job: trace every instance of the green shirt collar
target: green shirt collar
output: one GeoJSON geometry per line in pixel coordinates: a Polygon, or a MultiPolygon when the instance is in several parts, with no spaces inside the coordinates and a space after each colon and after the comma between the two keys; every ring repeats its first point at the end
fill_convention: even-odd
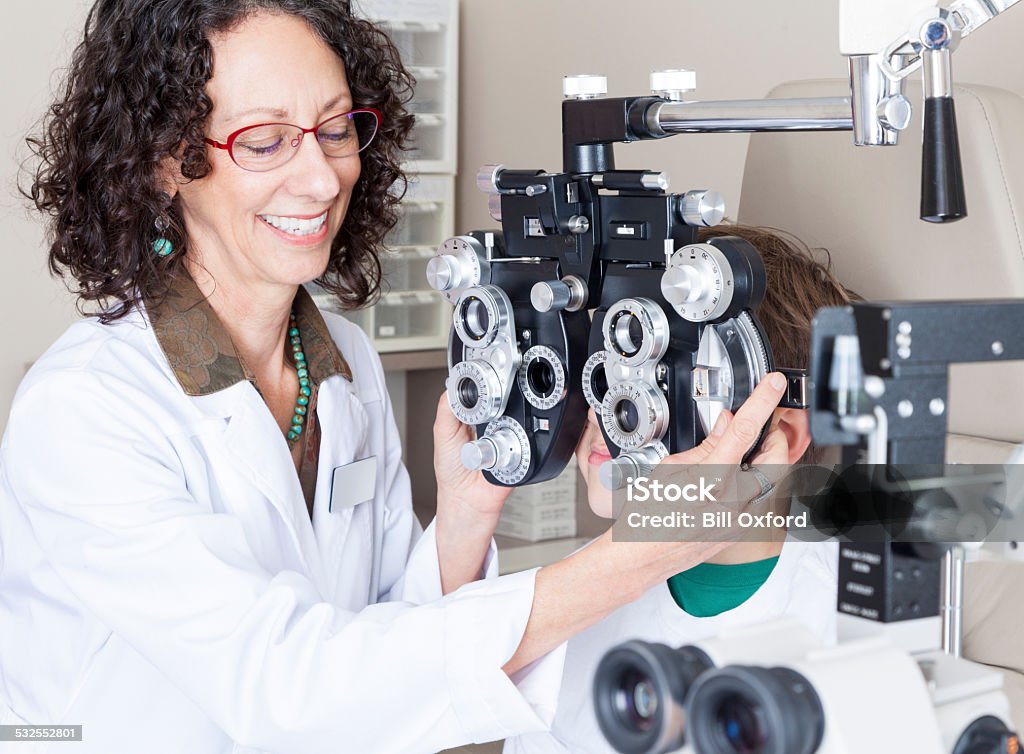
{"type": "Polygon", "coordinates": [[[668,588],[673,599],[680,608],[694,617],[711,617],[736,608],[753,596],[768,579],[779,561],[779,556],[752,562],[733,564],[721,564],[701,563],[668,579],[668,588]]]}

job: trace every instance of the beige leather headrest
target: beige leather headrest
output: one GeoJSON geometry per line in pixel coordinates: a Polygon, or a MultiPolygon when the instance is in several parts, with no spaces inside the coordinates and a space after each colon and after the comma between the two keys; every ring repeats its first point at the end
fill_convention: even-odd
{"type": "Polygon", "coordinates": [[[968,564],[965,575],[965,586],[963,651],[965,657],[994,667],[1002,671],[1004,678],[1004,690],[1011,704],[1016,729],[1024,732],[1024,644],[1020,640],[1020,628],[1024,619],[1024,603],[1021,599],[1022,584],[1024,584],[1024,562],[981,561],[968,564]]]}
{"type": "MultiPolygon", "coordinates": [[[[939,226],[920,221],[921,106],[915,108],[915,123],[902,134],[900,147],[854,147],[850,132],[753,134],[746,161],[738,221],[745,223],[774,226],[793,232],[811,245],[829,249],[839,279],[866,298],[883,300],[1001,298],[1024,298],[1024,98],[987,86],[961,85],[954,90],[969,217],[939,226]]],[[[980,364],[952,368],[949,452],[950,460],[999,462],[1011,446],[1024,438],[1024,361],[1011,365],[980,364]]],[[[846,96],[850,89],[846,80],[789,82],[774,89],[769,97],[846,96]]],[[[920,84],[911,80],[907,87],[908,96],[919,96],[920,84]]]]}

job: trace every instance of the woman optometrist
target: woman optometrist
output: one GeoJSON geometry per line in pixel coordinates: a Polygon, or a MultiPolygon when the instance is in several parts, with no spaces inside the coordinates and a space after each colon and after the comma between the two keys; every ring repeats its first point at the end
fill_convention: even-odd
{"type": "MultiPolygon", "coordinates": [[[[480,580],[496,571],[491,536],[506,493],[462,468],[457,454],[469,431],[443,409],[434,424],[439,512],[425,533],[417,525],[379,359],[355,325],[317,311],[300,284],[316,279],[351,306],[371,299],[379,282],[378,246],[395,219],[397,161],[412,120],[401,105],[411,83],[389,40],[337,0],[98,0],[72,62],[66,90],[34,145],[38,160],[29,194],[50,220],[50,265],[76,285],[81,301],[105,307],[74,325],[38,360],[15,396],[0,458],[0,724],[82,725],[82,743],[53,745],[54,751],[210,754],[232,752],[423,752],[545,728],[553,714],[565,640],[653,585],[717,552],[725,543],[615,543],[605,536],[557,565],[508,577],[480,580]]],[[[701,452],[717,463],[736,463],[782,394],[768,379],[735,417],[726,417],[701,452]]],[[[785,438],[772,432],[761,462],[785,459],[785,438]]]]}

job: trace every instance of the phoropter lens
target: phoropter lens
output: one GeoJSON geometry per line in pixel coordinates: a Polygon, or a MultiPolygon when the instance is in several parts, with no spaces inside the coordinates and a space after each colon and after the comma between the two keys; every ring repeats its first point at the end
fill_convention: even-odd
{"type": "Polygon", "coordinates": [[[614,342],[623,355],[631,356],[639,351],[643,343],[644,337],[643,329],[639,319],[634,314],[626,312],[616,318],[613,324],[614,342]]]}
{"type": "Polygon", "coordinates": [[[631,434],[635,432],[639,425],[639,410],[635,403],[630,400],[624,399],[617,402],[614,409],[615,420],[621,432],[625,434],[631,434]]]}
{"type": "Polygon", "coordinates": [[[477,404],[479,400],[479,390],[475,382],[469,378],[464,378],[459,382],[457,390],[458,398],[463,407],[469,410],[473,409],[477,404]]]}
{"type": "Polygon", "coordinates": [[[490,324],[487,308],[479,298],[469,297],[463,305],[461,315],[465,324],[466,330],[471,337],[478,340],[482,338],[487,334],[490,324]]]}
{"type": "Polygon", "coordinates": [[[556,379],[551,364],[540,359],[536,359],[531,363],[527,369],[527,379],[532,390],[538,395],[542,397],[548,397],[554,390],[556,379]]]}
{"type": "Polygon", "coordinates": [[[591,377],[590,384],[592,392],[598,402],[602,401],[608,390],[608,381],[606,372],[604,366],[602,365],[593,370],[591,377]]]}
{"type": "Polygon", "coordinates": [[[638,350],[644,339],[644,335],[642,327],[638,318],[633,316],[628,319],[628,332],[629,340],[633,345],[634,349],[638,350]]]}

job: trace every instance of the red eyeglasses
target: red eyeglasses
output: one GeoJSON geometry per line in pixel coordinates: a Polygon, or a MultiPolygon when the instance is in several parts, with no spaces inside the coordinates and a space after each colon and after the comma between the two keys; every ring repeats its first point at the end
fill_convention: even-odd
{"type": "Polygon", "coordinates": [[[269,171],[288,162],[297,152],[305,134],[313,133],[325,155],[329,157],[345,157],[355,155],[367,147],[375,137],[382,121],[382,112],[371,108],[363,108],[336,115],[311,128],[303,128],[294,124],[280,123],[266,123],[247,126],[230,134],[224,144],[206,137],[206,143],[216,148],[227,150],[234,163],[243,169],[255,172],[269,171]]]}

